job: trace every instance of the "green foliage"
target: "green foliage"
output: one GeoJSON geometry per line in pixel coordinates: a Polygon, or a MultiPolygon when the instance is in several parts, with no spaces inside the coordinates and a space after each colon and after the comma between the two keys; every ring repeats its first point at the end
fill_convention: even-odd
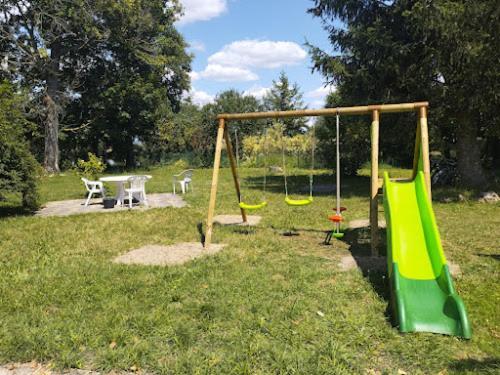
{"type": "Polygon", "coordinates": [[[178,160],[172,164],[172,167],[177,171],[182,171],[188,169],[190,165],[188,161],[184,159],[180,159],[178,160]]]}
{"type": "MultiPolygon", "coordinates": [[[[38,119],[50,132],[45,131],[54,146],[49,153],[56,160],[58,142],[61,138],[62,163],[68,164],[86,155],[88,151],[111,158],[128,167],[135,167],[139,158],[154,159],[153,147],[140,147],[148,143],[152,143],[157,127],[178,110],[183,92],[189,89],[189,73],[192,56],[187,52],[187,44],[173,25],[180,12],[179,1],[146,0],[130,1],[100,0],[93,1],[35,0],[18,7],[19,1],[6,0],[0,3],[0,32],[4,35],[0,47],[5,51],[8,76],[30,89],[34,97],[32,105],[36,110],[38,119]]],[[[52,169],[59,170],[57,162],[53,161],[52,169]]],[[[47,158],[47,141],[45,154],[47,158]]]]}
{"type": "Polygon", "coordinates": [[[0,83],[0,195],[4,195],[5,193],[18,192],[22,193],[22,205],[26,208],[35,210],[38,206],[38,199],[37,184],[39,168],[38,164],[29,149],[29,145],[26,139],[26,134],[33,130],[34,125],[26,120],[24,108],[25,101],[24,97],[15,93],[13,88],[7,81],[0,83]]]}
{"type": "MultiPolygon", "coordinates": [[[[192,145],[192,150],[202,162],[204,166],[211,166],[213,162],[213,155],[215,150],[215,146],[217,130],[217,115],[224,113],[243,113],[260,111],[262,107],[259,102],[255,97],[243,94],[235,90],[228,90],[222,92],[217,95],[214,102],[203,106],[200,112],[200,121],[199,126],[193,134],[192,145]]],[[[249,135],[255,135],[262,134],[266,126],[266,121],[241,120],[243,121],[231,121],[228,127],[231,138],[237,139],[239,149],[242,149],[242,140],[249,135]],[[234,131],[238,132],[236,137],[234,131]]]]}
{"type": "MultiPolygon", "coordinates": [[[[341,173],[351,176],[355,176],[358,170],[370,157],[370,134],[369,123],[363,118],[348,116],[342,116],[340,119],[340,147],[341,173]]],[[[334,169],[336,164],[336,117],[325,117],[319,119],[315,126],[316,130],[318,163],[329,168],[334,169]]],[[[327,102],[327,106],[332,108],[343,105],[342,98],[336,93],[328,95],[327,102]]],[[[385,145],[391,141],[395,143],[401,149],[401,139],[395,140],[384,131],[385,139],[380,143],[385,145]]],[[[384,130],[392,131],[392,129],[384,126],[384,130]]],[[[381,148],[386,151],[385,147],[381,148]]]]}
{"type": "Polygon", "coordinates": [[[280,165],[282,164],[282,154],[284,151],[287,165],[299,168],[305,166],[300,163],[303,158],[310,160],[313,143],[314,134],[310,132],[303,134],[297,134],[293,136],[287,136],[285,133],[285,124],[278,122],[269,128],[261,135],[246,136],[243,140],[243,152],[245,165],[249,167],[262,167],[265,163],[269,166],[271,162],[280,165]],[[289,155],[293,155],[293,157],[290,165],[289,155]]]}
{"type": "Polygon", "coordinates": [[[96,180],[100,174],[102,174],[106,168],[105,164],[101,158],[90,152],[89,152],[87,161],[80,159],[77,162],[77,173],[81,176],[92,180],[96,180]]]}
{"type": "MultiPolygon", "coordinates": [[[[462,184],[480,186],[486,182],[480,160],[489,158],[480,138],[498,139],[500,131],[500,113],[497,109],[500,89],[500,73],[497,66],[500,56],[500,41],[497,37],[500,9],[497,1],[449,0],[430,1],[426,0],[411,1],[401,0],[389,2],[379,1],[315,0],[315,6],[309,11],[321,19],[335,50],[341,53],[332,55],[314,46],[310,46],[315,69],[321,72],[330,83],[335,83],[343,102],[349,105],[373,103],[407,102],[429,100],[431,104],[430,120],[431,146],[447,156],[456,151],[462,184]]],[[[381,133],[380,139],[390,141],[380,147],[382,151],[392,146],[393,156],[404,162],[404,154],[411,154],[414,123],[402,116],[396,116],[385,134],[381,133]]],[[[384,132],[385,116],[380,129],[384,132]]]]}
{"type": "MultiPolygon", "coordinates": [[[[264,96],[263,101],[265,109],[269,111],[285,111],[305,109],[306,108],[302,100],[303,95],[297,83],[290,84],[288,77],[284,71],[282,71],[278,79],[273,81],[273,84],[269,92],[264,96]]],[[[306,119],[302,118],[287,118],[281,120],[285,127],[285,134],[291,136],[296,134],[303,133],[306,125],[306,119]]]]}

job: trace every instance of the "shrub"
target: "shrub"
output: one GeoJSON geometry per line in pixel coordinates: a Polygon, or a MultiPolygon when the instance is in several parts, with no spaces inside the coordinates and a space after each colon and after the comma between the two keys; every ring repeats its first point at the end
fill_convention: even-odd
{"type": "Polygon", "coordinates": [[[243,138],[242,143],[244,159],[242,164],[246,167],[263,167],[265,162],[268,166],[274,164],[282,165],[282,152],[285,152],[286,163],[288,167],[294,167],[298,168],[303,167],[308,168],[311,162],[312,140],[311,133],[289,136],[283,135],[284,127],[281,123],[276,123],[268,129],[266,133],[259,135],[251,135],[243,138]]]}
{"type": "Polygon", "coordinates": [[[185,159],[181,158],[172,164],[172,165],[175,169],[180,171],[185,170],[189,168],[189,164],[185,159]]]}
{"type": "Polygon", "coordinates": [[[90,152],[89,152],[87,161],[80,159],[77,162],[77,173],[81,176],[90,179],[95,180],[102,173],[103,173],[106,168],[106,166],[101,158],[90,152]]]}
{"type": "Polygon", "coordinates": [[[23,207],[30,209],[35,209],[39,206],[37,186],[39,171],[39,166],[33,155],[31,154],[28,142],[25,137],[27,133],[34,130],[34,125],[25,118],[24,106],[25,98],[21,95],[15,93],[11,84],[6,81],[0,84],[0,195],[10,192],[20,192],[22,196],[22,201],[23,207]]]}

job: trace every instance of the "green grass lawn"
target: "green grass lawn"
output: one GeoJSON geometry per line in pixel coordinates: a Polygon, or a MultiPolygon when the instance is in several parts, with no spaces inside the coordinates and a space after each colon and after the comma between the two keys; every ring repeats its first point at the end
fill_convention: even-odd
{"type": "MultiPolygon", "coordinates": [[[[391,325],[387,310],[388,291],[384,274],[373,272],[364,275],[359,271],[339,272],[338,260],[350,252],[363,252],[369,249],[368,230],[359,230],[328,247],[321,244],[330,223],[325,219],[334,203],[332,196],[320,195],[311,206],[290,210],[284,205],[281,178],[270,176],[268,187],[269,207],[259,212],[264,219],[256,229],[215,226],[213,241],[229,245],[216,256],[198,259],[186,265],[167,268],[117,265],[110,262],[115,256],[147,244],[166,244],[201,240],[197,225],[205,221],[212,170],[196,170],[194,182],[195,192],[187,196],[189,207],[63,217],[41,218],[21,214],[6,203],[2,203],[4,214],[20,214],[0,219],[0,363],[36,360],[60,368],[74,367],[107,371],[137,369],[161,373],[342,374],[397,374],[400,369],[409,374],[499,373],[500,321],[499,252],[500,224],[500,206],[470,202],[461,203],[433,202],[446,256],[461,266],[462,276],[455,278],[455,286],[465,302],[473,329],[473,339],[469,341],[435,334],[401,334],[391,325]],[[301,235],[293,237],[281,236],[286,227],[294,227],[301,235]]],[[[347,220],[368,218],[369,178],[365,169],[358,177],[345,179],[343,189],[347,220]]],[[[83,186],[75,175],[44,178],[41,188],[43,201],[83,198],[83,186]]],[[[216,213],[238,213],[231,175],[228,169],[222,169],[216,213]]],[[[148,185],[148,192],[170,192],[172,169],[161,168],[146,172],[154,177],[148,185]]],[[[259,170],[242,170],[244,195],[251,199],[259,197],[252,186],[260,183],[259,170]]],[[[291,178],[292,191],[307,185],[307,175],[291,178]]],[[[333,176],[322,175],[317,178],[318,183],[333,182],[333,176]]],[[[409,171],[393,170],[395,176],[408,175],[409,171]]]]}

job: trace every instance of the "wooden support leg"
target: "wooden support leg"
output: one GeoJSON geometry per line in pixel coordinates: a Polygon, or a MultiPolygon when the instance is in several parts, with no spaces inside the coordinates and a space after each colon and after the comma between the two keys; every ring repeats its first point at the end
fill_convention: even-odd
{"type": "Polygon", "coordinates": [[[378,256],[378,244],[379,240],[378,225],[378,191],[379,187],[378,180],[378,165],[379,143],[379,111],[374,109],[372,113],[371,136],[371,189],[370,212],[371,243],[371,250],[372,256],[378,256]]]}
{"type": "Polygon", "coordinates": [[[428,197],[432,202],[431,181],[430,163],[429,148],[428,123],[427,120],[427,107],[420,107],[419,112],[419,119],[420,137],[422,156],[422,164],[428,196],[428,197]]]}
{"type": "MultiPolygon", "coordinates": [[[[238,201],[239,203],[241,200],[241,194],[239,180],[237,172],[237,164],[234,155],[228,127],[226,126],[225,133],[224,131],[224,136],[226,143],[227,152],[229,157],[231,169],[237,195],[238,201]]],[[[246,211],[242,208],[240,208],[242,219],[245,224],[247,221],[246,211]]]]}
{"type": "Polygon", "coordinates": [[[420,157],[421,139],[420,120],[418,120],[417,125],[417,129],[416,133],[415,144],[413,162],[413,168],[411,180],[414,180],[416,177],[418,172],[420,157]]]}
{"type": "Polygon", "coordinates": [[[213,226],[213,220],[216,202],[217,190],[219,173],[224,132],[225,124],[224,119],[220,119],[218,128],[216,145],[212,180],[210,197],[208,210],[207,223],[207,228],[205,238],[205,248],[209,248],[211,242],[213,226]]]}

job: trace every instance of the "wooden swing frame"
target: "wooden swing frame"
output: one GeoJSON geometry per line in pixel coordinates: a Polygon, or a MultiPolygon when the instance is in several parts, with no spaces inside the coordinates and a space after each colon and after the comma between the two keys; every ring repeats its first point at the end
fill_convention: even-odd
{"type": "MultiPolygon", "coordinates": [[[[422,161],[421,165],[424,175],[429,199],[431,199],[431,184],[427,111],[429,102],[415,102],[411,103],[390,104],[329,108],[314,110],[283,111],[225,114],[218,115],[218,127],[214,160],[214,165],[209,203],[204,247],[208,248],[211,244],[213,229],[213,221],[215,210],[220,166],[223,143],[225,141],[237,197],[240,203],[241,195],[237,166],[231,142],[229,128],[229,120],[269,119],[329,116],[344,115],[371,115],[371,184],[370,207],[371,249],[372,256],[378,256],[379,235],[378,230],[378,193],[383,181],[378,177],[379,169],[379,137],[380,115],[384,113],[418,112],[418,116],[413,163],[413,171],[411,179],[415,178],[419,165],[420,157],[422,161]]],[[[240,207],[241,214],[243,222],[247,222],[246,210],[240,207]]]]}

